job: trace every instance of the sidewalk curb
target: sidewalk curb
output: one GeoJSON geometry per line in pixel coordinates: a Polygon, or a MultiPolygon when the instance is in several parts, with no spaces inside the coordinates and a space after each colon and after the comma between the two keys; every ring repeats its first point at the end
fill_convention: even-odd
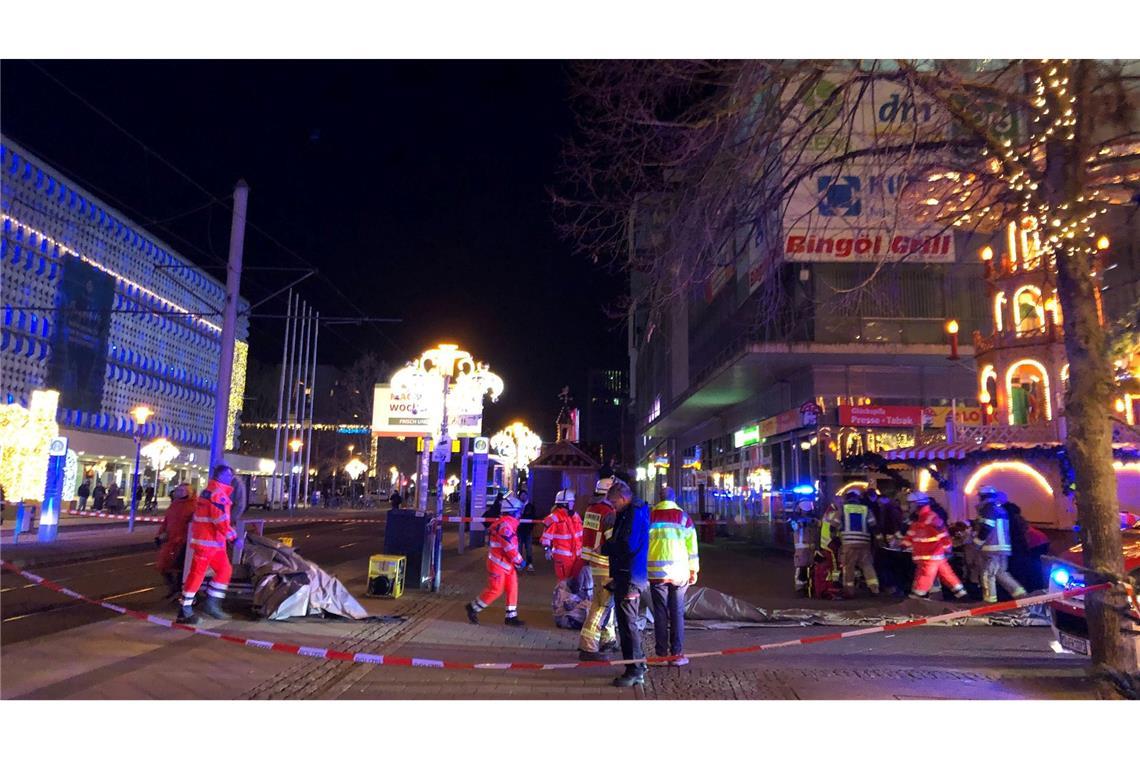
{"type": "Polygon", "coordinates": [[[5,553],[5,559],[21,569],[32,569],[50,567],[69,564],[98,559],[106,559],[140,553],[154,549],[153,539],[145,542],[80,550],[70,553],[63,553],[47,556],[20,558],[13,558],[5,553]]]}

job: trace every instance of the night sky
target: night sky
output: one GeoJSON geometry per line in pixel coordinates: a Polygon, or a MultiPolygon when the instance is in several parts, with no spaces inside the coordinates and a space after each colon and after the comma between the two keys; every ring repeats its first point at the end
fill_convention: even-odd
{"type": "MultiPolygon", "coordinates": [[[[507,390],[497,405],[488,404],[485,433],[519,417],[552,440],[558,390],[567,383],[584,400],[587,369],[626,367],[624,331],[603,314],[603,303],[621,292],[623,283],[571,254],[554,229],[548,189],[556,180],[560,143],[573,129],[567,94],[567,64],[554,62],[38,62],[4,62],[0,70],[0,129],[196,263],[208,266],[225,263],[230,212],[162,162],[157,153],[215,196],[225,199],[240,176],[252,186],[245,248],[245,267],[315,265],[323,277],[309,279],[299,290],[322,314],[402,318],[404,323],[322,329],[320,362],[347,366],[364,350],[399,363],[448,338],[503,375],[507,390]],[[112,119],[128,136],[84,104],[84,100],[112,119]]],[[[250,350],[262,361],[280,362],[281,321],[253,319],[250,350]]],[[[286,272],[246,272],[241,293],[254,302],[288,282],[286,272]]],[[[284,295],[254,313],[283,313],[284,295]]]]}

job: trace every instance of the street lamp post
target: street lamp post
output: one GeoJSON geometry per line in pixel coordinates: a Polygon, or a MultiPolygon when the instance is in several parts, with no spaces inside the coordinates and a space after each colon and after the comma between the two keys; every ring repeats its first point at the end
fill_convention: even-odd
{"type": "Polygon", "coordinates": [[[128,525],[128,532],[133,532],[137,509],[139,485],[140,463],[143,433],[143,428],[149,417],[153,415],[153,411],[143,404],[132,409],[130,413],[135,422],[135,426],[133,438],[136,445],[136,453],[128,525]]]}
{"type": "Polygon", "coordinates": [[[298,465],[298,455],[303,446],[303,441],[299,438],[295,438],[289,441],[289,447],[293,455],[290,461],[289,500],[289,508],[292,512],[295,508],[295,502],[297,486],[299,485],[295,471],[298,465]]]}
{"type": "Polygon", "coordinates": [[[490,445],[497,453],[510,461],[512,468],[512,483],[516,492],[519,490],[518,481],[520,471],[527,470],[531,462],[541,454],[542,439],[522,422],[515,422],[492,436],[490,440],[490,445]]]}

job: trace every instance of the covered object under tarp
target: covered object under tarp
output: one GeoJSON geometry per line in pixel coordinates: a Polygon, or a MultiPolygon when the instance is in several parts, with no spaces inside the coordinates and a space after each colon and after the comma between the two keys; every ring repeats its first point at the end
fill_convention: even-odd
{"type": "Polygon", "coordinates": [[[266,537],[247,534],[241,562],[249,568],[253,590],[253,609],[255,613],[270,620],[329,615],[359,620],[370,616],[339,580],[324,571],[314,563],[305,559],[290,547],[266,537]]]}

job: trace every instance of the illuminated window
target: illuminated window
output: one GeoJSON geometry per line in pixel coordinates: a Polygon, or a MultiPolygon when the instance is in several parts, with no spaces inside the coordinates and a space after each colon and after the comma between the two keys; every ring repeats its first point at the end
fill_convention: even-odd
{"type": "Polygon", "coordinates": [[[1014,425],[1026,425],[1052,419],[1048,375],[1043,366],[1035,360],[1023,360],[1012,365],[1007,373],[1006,384],[1009,424],[1014,425]]]}
{"type": "Polygon", "coordinates": [[[1014,315],[1017,333],[1022,334],[1043,331],[1045,327],[1044,308],[1042,303],[1040,290],[1034,286],[1025,286],[1017,291],[1014,300],[1014,315]]]}

